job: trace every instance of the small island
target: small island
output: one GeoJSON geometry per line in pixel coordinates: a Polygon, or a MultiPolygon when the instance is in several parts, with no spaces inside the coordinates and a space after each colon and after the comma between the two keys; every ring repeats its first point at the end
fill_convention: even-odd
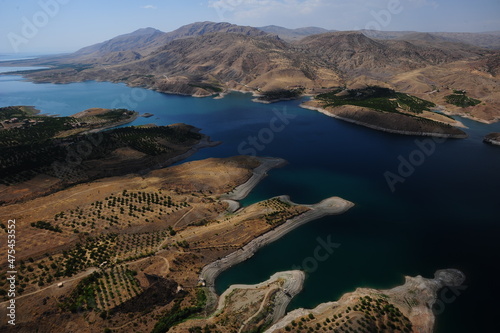
{"type": "Polygon", "coordinates": [[[500,146],[500,133],[493,133],[486,135],[483,141],[490,144],[500,146]]]}

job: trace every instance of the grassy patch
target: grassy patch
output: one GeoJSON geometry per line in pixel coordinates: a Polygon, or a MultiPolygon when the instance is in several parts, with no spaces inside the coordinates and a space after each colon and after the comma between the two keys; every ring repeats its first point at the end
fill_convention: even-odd
{"type": "Polygon", "coordinates": [[[32,115],[35,109],[27,107],[6,107],[0,109],[0,119],[8,119],[7,129],[0,130],[0,148],[41,144],[53,138],[61,132],[78,128],[82,131],[108,125],[129,119],[134,115],[134,111],[130,111],[125,109],[114,109],[102,114],[94,116],[89,116],[76,119],[72,117],[54,117],[39,115],[32,115]],[[14,122],[10,120],[17,118],[14,122]]]}
{"type": "Polygon", "coordinates": [[[196,306],[200,308],[204,308],[206,304],[207,300],[207,296],[205,290],[202,288],[198,288],[196,291],[196,306]]]}
{"type": "Polygon", "coordinates": [[[328,93],[321,94],[316,97],[319,100],[323,101],[326,107],[331,106],[333,107],[345,105],[351,105],[370,108],[375,110],[389,112],[399,113],[398,109],[401,109],[418,114],[424,111],[430,111],[430,108],[435,106],[434,103],[406,94],[397,92],[391,89],[374,86],[361,89],[355,89],[347,90],[346,93],[340,96],[336,95],[340,92],[338,89],[328,93]]]}
{"type": "Polygon", "coordinates": [[[58,226],[53,226],[50,222],[42,221],[32,222],[31,225],[32,227],[42,229],[48,230],[61,233],[62,231],[60,227],[58,226]]]}
{"type": "Polygon", "coordinates": [[[164,333],[168,331],[172,327],[182,322],[203,309],[197,306],[187,307],[181,308],[180,304],[182,300],[178,300],[174,305],[170,311],[162,317],[159,320],[156,324],[151,333],[164,333]]]}
{"type": "Polygon", "coordinates": [[[296,89],[289,90],[285,89],[279,89],[263,92],[263,96],[259,97],[259,100],[268,101],[272,101],[286,99],[295,99],[300,97],[304,90],[303,88],[298,88],[296,89]]]}
{"type": "Polygon", "coordinates": [[[473,98],[468,97],[464,91],[454,91],[454,94],[446,96],[445,99],[447,103],[452,104],[456,106],[463,107],[475,106],[481,103],[481,101],[473,98]]]}
{"type": "Polygon", "coordinates": [[[95,297],[97,282],[102,275],[96,272],[81,280],[73,291],[59,306],[63,309],[68,310],[74,313],[81,311],[96,309],[97,305],[95,297]]]}
{"type": "MultiPolygon", "coordinates": [[[[130,147],[149,156],[156,156],[166,154],[175,154],[176,150],[171,145],[192,145],[201,139],[201,135],[181,126],[161,126],[146,128],[128,127],[102,132],[102,140],[94,145],[91,136],[72,135],[64,138],[54,138],[61,131],[72,129],[74,124],[86,120],[83,118],[77,119],[70,117],[46,117],[36,116],[29,119],[35,119],[37,123],[23,124],[16,128],[0,130],[0,183],[8,185],[31,179],[34,175],[42,173],[49,174],[56,172],[53,163],[58,161],[58,165],[65,162],[68,157],[69,152],[77,152],[84,144],[88,149],[85,153],[76,155],[81,161],[101,159],[108,156],[115,150],[119,148],[130,147]]],[[[102,115],[92,116],[88,122],[89,126],[98,126],[96,124],[112,124],[119,120],[128,118],[131,111],[114,110],[102,115]]]]}
{"type": "Polygon", "coordinates": [[[30,116],[37,114],[39,112],[34,107],[30,106],[10,106],[6,107],[1,107],[0,110],[0,121],[12,119],[12,118],[25,119],[30,116]]]}

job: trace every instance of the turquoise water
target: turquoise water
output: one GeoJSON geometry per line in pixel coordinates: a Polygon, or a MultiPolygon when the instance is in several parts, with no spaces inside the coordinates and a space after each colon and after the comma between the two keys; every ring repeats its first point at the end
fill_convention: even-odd
{"type": "Polygon", "coordinates": [[[258,252],[253,258],[223,273],[216,282],[219,292],[234,283],[255,283],[266,279],[275,272],[299,267],[312,256],[320,238],[340,244],[326,261],[320,262],[308,273],[304,289],[290,304],[289,309],[300,307],[313,307],[322,302],[334,300],[358,287],[390,288],[403,282],[405,275],[422,275],[430,278],[436,269],[457,268],[467,273],[466,290],[437,317],[438,332],[490,332],[493,323],[487,318],[495,318],[498,295],[495,274],[500,252],[499,225],[500,148],[482,144],[482,137],[489,132],[500,131],[500,123],[489,126],[465,120],[470,137],[465,140],[450,140],[435,144],[435,148],[403,183],[396,184],[393,193],[383,176],[386,171],[397,173],[400,156],[407,159],[418,150],[417,138],[383,133],[350,124],[298,107],[299,101],[282,102],[270,105],[252,103],[250,95],[234,93],[220,100],[167,95],[138,88],[130,88],[120,84],[89,82],[62,85],[29,83],[16,76],[0,76],[0,106],[15,105],[33,105],[49,114],[69,115],[91,107],[124,107],[154,114],[152,118],[138,118],[133,124],[186,122],[199,127],[214,140],[224,141],[222,145],[197,152],[190,160],[238,155],[241,151],[239,145],[248,148],[249,136],[263,135],[264,141],[258,155],[284,157],[290,164],[271,172],[242,203],[247,205],[271,196],[287,194],[298,203],[314,203],[331,196],[340,196],[357,204],[349,213],[311,222],[258,252]],[[276,128],[276,112],[291,115],[287,125],[272,133],[272,141],[265,129],[276,128]]]}

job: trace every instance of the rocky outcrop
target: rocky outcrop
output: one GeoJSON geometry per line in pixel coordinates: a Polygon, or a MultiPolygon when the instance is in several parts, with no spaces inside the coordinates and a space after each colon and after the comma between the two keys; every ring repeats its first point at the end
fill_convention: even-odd
{"type": "Polygon", "coordinates": [[[500,133],[492,133],[485,136],[485,137],[483,141],[486,143],[493,144],[491,145],[496,145],[500,146],[500,133]]]}

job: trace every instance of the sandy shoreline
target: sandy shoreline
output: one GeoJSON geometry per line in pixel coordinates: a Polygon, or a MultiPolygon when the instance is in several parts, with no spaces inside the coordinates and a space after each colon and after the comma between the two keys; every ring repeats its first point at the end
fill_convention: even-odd
{"type": "Polygon", "coordinates": [[[288,162],[283,159],[279,158],[261,157],[256,157],[261,163],[261,165],[254,169],[251,178],[244,183],[238,186],[232,191],[226,194],[221,196],[221,199],[228,200],[238,201],[244,199],[251,191],[262,179],[266,177],[269,170],[283,166],[288,162]]]}
{"type": "MultiPolygon", "coordinates": [[[[221,273],[234,265],[244,261],[251,257],[261,248],[277,240],[293,230],[311,221],[328,215],[341,214],[351,208],[354,204],[348,201],[338,197],[332,197],[313,205],[307,205],[310,210],[289,220],[272,230],[256,238],[238,250],[220,259],[205,266],[200,274],[200,280],[204,281],[208,291],[207,300],[207,306],[212,308],[216,304],[217,296],[215,289],[215,280],[221,273]]],[[[297,205],[291,202],[287,196],[279,196],[280,199],[290,204],[297,205]]]]}
{"type": "Polygon", "coordinates": [[[80,135],[87,135],[93,133],[97,133],[105,130],[114,128],[120,126],[130,123],[134,121],[140,116],[139,113],[134,111],[134,113],[130,118],[120,121],[104,126],[86,131],[80,133],[80,135]]]}
{"type": "Polygon", "coordinates": [[[300,308],[292,311],[266,330],[265,333],[271,333],[277,330],[284,328],[294,320],[296,321],[300,318],[312,314],[318,317],[325,315],[331,316],[332,311],[339,307],[348,305],[352,300],[364,295],[370,295],[374,296],[382,294],[387,295],[389,299],[396,303],[405,316],[409,318],[413,325],[413,332],[432,333],[434,330],[436,314],[433,310],[434,304],[439,301],[438,296],[439,291],[446,287],[452,290],[463,290],[468,287],[462,285],[465,280],[465,276],[462,272],[455,269],[445,269],[436,271],[433,279],[428,279],[421,276],[412,277],[406,276],[404,284],[385,290],[380,290],[368,288],[358,288],[356,291],[344,294],[338,301],[323,303],[312,309],[308,309],[300,308]],[[418,297],[417,305],[407,308],[405,302],[412,297],[418,297]]]}

